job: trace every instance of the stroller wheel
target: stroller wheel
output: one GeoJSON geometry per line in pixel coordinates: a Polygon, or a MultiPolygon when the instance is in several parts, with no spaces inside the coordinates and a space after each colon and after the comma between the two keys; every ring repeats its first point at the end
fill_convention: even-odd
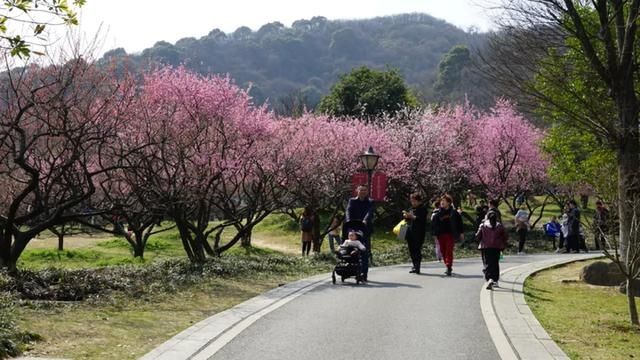
{"type": "Polygon", "coordinates": [[[356,283],[358,286],[361,282],[361,281],[359,277],[357,278],[356,279],[356,283]]]}
{"type": "Polygon", "coordinates": [[[336,279],[335,272],[333,272],[332,275],[332,283],[335,284],[336,284],[336,279]]]}

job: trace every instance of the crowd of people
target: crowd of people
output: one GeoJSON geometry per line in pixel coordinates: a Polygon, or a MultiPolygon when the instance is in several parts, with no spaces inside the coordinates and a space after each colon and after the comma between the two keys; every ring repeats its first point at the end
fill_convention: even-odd
{"type": "MultiPolygon", "coordinates": [[[[430,216],[423,196],[416,192],[409,195],[410,207],[402,211],[402,217],[407,227],[402,236],[406,242],[412,265],[410,273],[421,274],[422,250],[427,234],[429,220],[437,259],[445,264],[445,276],[453,276],[454,248],[456,241],[464,242],[462,208],[455,206],[452,196],[445,194],[435,201],[430,216]]],[[[366,185],[359,185],[356,190],[358,195],[348,200],[344,216],[336,215],[331,219],[327,235],[331,253],[350,247],[356,248],[362,254],[362,279],[367,282],[371,244],[371,235],[373,231],[374,203],[368,196],[368,189],[366,185]]],[[[499,276],[499,260],[508,243],[508,234],[503,223],[498,200],[484,201],[468,194],[469,204],[475,206],[476,213],[474,238],[481,253],[487,290],[498,286],[499,276]]],[[[581,223],[581,212],[576,201],[571,200],[566,203],[560,218],[553,216],[543,226],[545,238],[552,243],[557,253],[565,253],[587,251],[585,238],[581,223]]],[[[319,250],[314,232],[318,232],[319,217],[306,207],[300,219],[300,227],[302,234],[302,256],[308,255],[311,248],[319,250]]],[[[530,216],[523,196],[515,201],[519,208],[515,213],[513,225],[517,236],[518,255],[524,255],[527,236],[531,229],[530,216]]],[[[605,236],[609,230],[609,212],[601,201],[597,201],[593,224],[595,249],[599,250],[605,246],[605,236]]]]}

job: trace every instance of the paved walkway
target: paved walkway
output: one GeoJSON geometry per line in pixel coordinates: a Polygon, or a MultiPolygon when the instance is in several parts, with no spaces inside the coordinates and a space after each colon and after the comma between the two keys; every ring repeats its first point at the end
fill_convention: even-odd
{"type": "Polygon", "coordinates": [[[369,284],[357,286],[352,279],[343,284],[332,285],[327,273],[278,288],[203,321],[177,335],[142,358],[147,359],[345,359],[364,358],[368,359],[435,358],[458,359],[564,359],[564,355],[543,330],[524,302],[522,284],[527,275],[539,268],[594,255],[559,255],[509,256],[501,265],[503,272],[500,289],[494,291],[480,290],[484,283],[479,259],[466,259],[454,263],[454,277],[444,277],[442,264],[426,263],[420,276],[408,274],[409,266],[405,265],[371,269],[369,284]]]}

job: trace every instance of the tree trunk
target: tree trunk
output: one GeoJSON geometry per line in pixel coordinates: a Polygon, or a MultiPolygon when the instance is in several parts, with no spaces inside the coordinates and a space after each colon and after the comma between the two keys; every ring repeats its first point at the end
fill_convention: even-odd
{"type": "Polygon", "coordinates": [[[8,270],[11,272],[15,272],[17,270],[16,265],[17,265],[17,261],[25,249],[27,245],[31,239],[23,236],[17,235],[19,236],[15,236],[15,240],[11,248],[10,259],[8,266],[8,270]]]}
{"type": "Polygon", "coordinates": [[[637,131],[624,136],[625,141],[621,141],[618,153],[619,161],[618,169],[619,173],[618,194],[620,199],[618,203],[619,217],[619,250],[622,259],[626,258],[630,241],[629,237],[632,232],[633,207],[632,202],[640,198],[640,188],[637,178],[640,168],[638,163],[640,159],[640,146],[637,131]]]}
{"type": "Polygon", "coordinates": [[[247,248],[252,246],[251,242],[252,232],[252,228],[248,228],[241,238],[241,246],[247,248]]]}
{"type": "Polygon", "coordinates": [[[635,300],[634,291],[634,279],[627,279],[626,291],[628,300],[629,311],[631,323],[635,325],[640,325],[637,308],[635,300]]]}
{"type": "Polygon", "coordinates": [[[143,237],[143,233],[140,231],[134,231],[134,237],[135,237],[134,241],[135,245],[134,248],[134,258],[138,257],[143,260],[145,247],[145,242],[143,237]]]}
{"type": "Polygon", "coordinates": [[[64,232],[62,231],[57,234],[58,240],[58,251],[63,251],[64,249],[64,232]]]}
{"type": "Polygon", "coordinates": [[[12,236],[10,231],[8,225],[6,228],[2,229],[2,233],[0,235],[0,268],[8,268],[10,261],[11,244],[12,236]]]}

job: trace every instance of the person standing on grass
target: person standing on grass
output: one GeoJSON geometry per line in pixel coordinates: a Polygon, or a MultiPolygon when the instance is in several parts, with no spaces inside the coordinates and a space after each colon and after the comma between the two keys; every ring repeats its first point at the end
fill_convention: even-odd
{"type": "Polygon", "coordinates": [[[525,255],[524,248],[529,227],[529,214],[526,210],[526,206],[522,205],[521,204],[520,208],[515,215],[515,219],[514,220],[517,234],[519,239],[518,248],[518,255],[525,255]]]}
{"type": "Polygon", "coordinates": [[[559,253],[562,252],[565,247],[567,242],[568,232],[568,207],[564,207],[562,211],[563,211],[562,215],[560,219],[560,228],[561,228],[559,241],[558,248],[555,253],[559,253]]]}
{"type": "Polygon", "coordinates": [[[476,238],[479,243],[479,249],[481,250],[483,265],[483,273],[487,282],[486,289],[491,290],[495,287],[498,287],[499,273],[500,273],[499,262],[501,251],[507,246],[508,237],[504,227],[501,223],[497,221],[497,213],[490,211],[487,215],[487,219],[480,226],[476,234],[476,238]]]}
{"type": "Polygon", "coordinates": [[[308,256],[312,246],[313,236],[314,219],[315,215],[310,207],[305,207],[300,219],[301,240],[302,244],[302,256],[308,256]]]}
{"type": "Polygon", "coordinates": [[[333,254],[336,250],[336,248],[340,246],[342,242],[340,235],[340,225],[342,222],[342,216],[338,214],[333,217],[329,228],[328,237],[330,249],[333,254]],[[335,241],[335,246],[334,244],[335,241]]]}
{"type": "Polygon", "coordinates": [[[489,209],[484,199],[481,199],[478,206],[475,207],[476,217],[475,228],[478,228],[484,221],[486,216],[487,216],[489,209]]]}
{"type": "Polygon", "coordinates": [[[498,222],[502,223],[502,219],[500,210],[498,209],[499,205],[499,201],[496,199],[491,199],[489,202],[489,206],[487,212],[491,211],[495,212],[498,218],[497,219],[498,222]]]}
{"type": "Polygon", "coordinates": [[[420,274],[420,270],[422,257],[422,249],[426,232],[427,212],[426,208],[423,204],[423,197],[418,193],[413,193],[410,195],[411,211],[403,211],[403,217],[408,223],[408,229],[406,235],[406,239],[413,266],[410,273],[420,274]]]}
{"type": "Polygon", "coordinates": [[[569,209],[568,214],[567,212],[568,217],[567,221],[568,233],[566,241],[566,248],[565,253],[573,252],[578,253],[580,249],[580,211],[577,206],[577,202],[574,200],[570,200],[567,204],[569,209]]]}
{"type": "Polygon", "coordinates": [[[453,201],[451,196],[447,194],[440,199],[440,208],[433,220],[432,230],[433,239],[438,241],[442,254],[446,268],[445,275],[452,276],[452,269],[454,253],[454,247],[456,239],[462,240],[462,223],[460,215],[452,205],[453,201]]]}
{"type": "MultiPolygon", "coordinates": [[[[362,184],[357,187],[357,196],[349,200],[345,213],[345,223],[357,220],[362,222],[364,230],[363,232],[362,241],[367,250],[362,255],[362,262],[363,280],[368,281],[368,276],[369,256],[371,247],[370,238],[373,231],[374,203],[369,197],[367,185],[362,184]]],[[[344,231],[348,229],[343,229],[344,231]]]]}

